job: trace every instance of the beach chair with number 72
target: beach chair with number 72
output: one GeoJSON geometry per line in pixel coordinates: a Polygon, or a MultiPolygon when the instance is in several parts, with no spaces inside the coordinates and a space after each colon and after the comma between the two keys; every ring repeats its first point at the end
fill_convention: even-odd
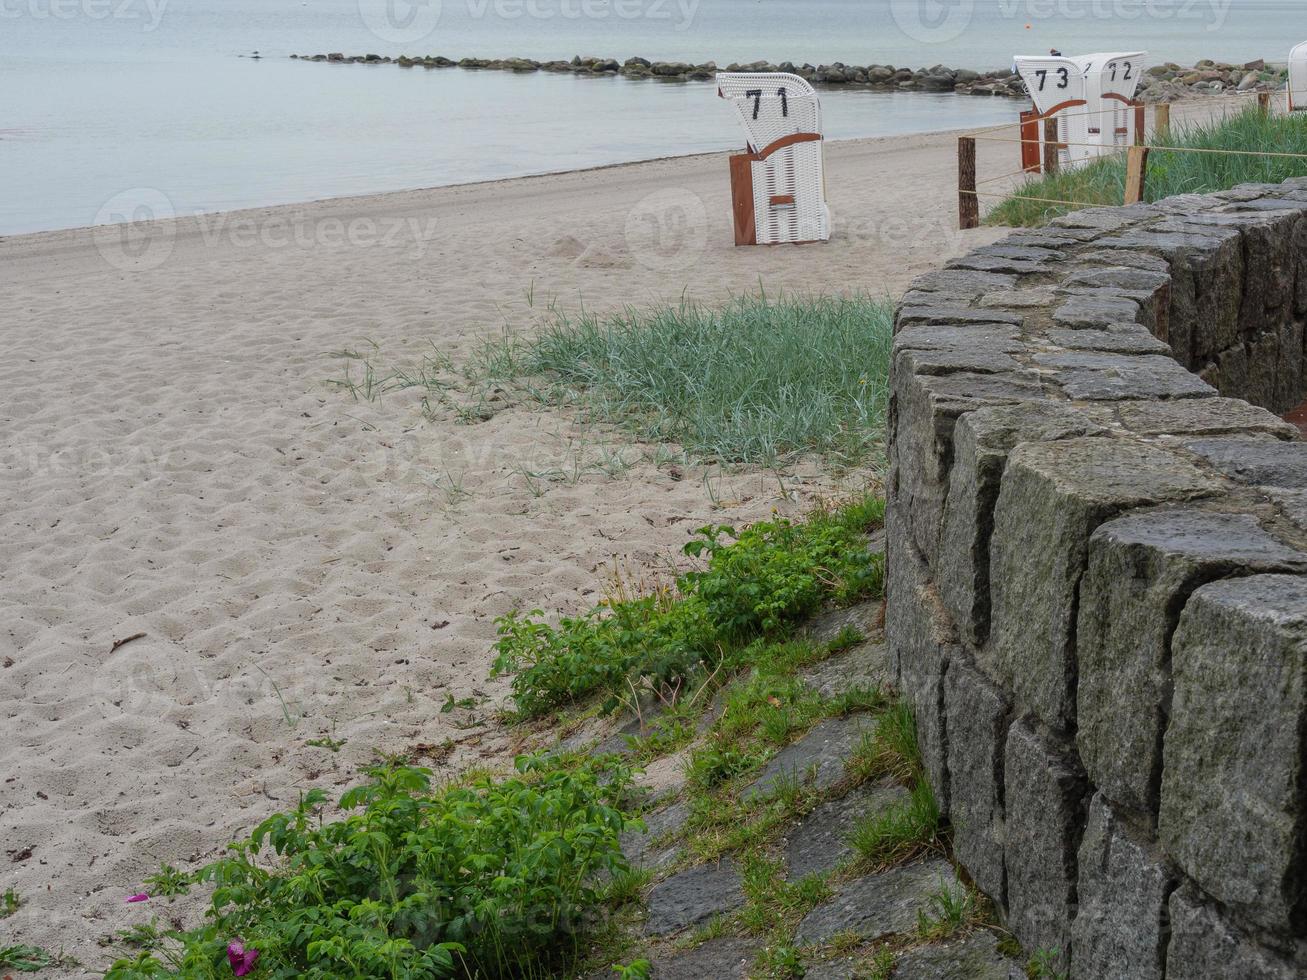
{"type": "Polygon", "coordinates": [[[1294,47],[1291,51],[1288,64],[1287,97],[1289,112],[1307,110],[1307,41],[1294,47]]]}
{"type": "Polygon", "coordinates": [[[731,102],[747,135],[747,152],[730,157],[735,245],[802,243],[829,240],[830,218],[825,196],[820,105],[814,89],[802,77],[787,73],[719,73],[716,77],[719,96],[731,102]]]}

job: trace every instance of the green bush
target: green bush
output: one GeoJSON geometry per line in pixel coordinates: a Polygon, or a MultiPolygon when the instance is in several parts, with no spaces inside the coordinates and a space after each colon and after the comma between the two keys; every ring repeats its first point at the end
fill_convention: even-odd
{"type": "MultiPolygon", "coordinates": [[[[1151,151],[1148,161],[1145,189],[1148,202],[1183,193],[1211,193],[1245,183],[1278,183],[1291,177],[1307,175],[1307,121],[1299,115],[1262,115],[1257,108],[1251,107],[1215,122],[1173,126],[1169,137],[1153,136],[1149,142],[1180,148],[1257,151],[1305,155],[1301,157],[1151,151]]],[[[1125,158],[1116,154],[1076,168],[1027,180],[1011,197],[1003,201],[986,216],[986,223],[1016,226],[1039,226],[1060,215],[1077,209],[1073,206],[1020,200],[1017,196],[1079,202],[1084,206],[1114,206],[1122,204],[1125,182],[1125,158]]]]}
{"type": "Polygon", "coordinates": [[[883,520],[884,502],[870,497],[838,511],[819,511],[800,524],[781,519],[756,524],[740,532],[728,526],[704,526],[684,548],[686,554],[707,560],[704,569],[683,574],[670,592],[610,602],[579,617],[567,617],[550,627],[537,609],[526,616],[513,613],[499,619],[494,674],[513,673],[512,694],[520,712],[533,717],[570,702],[605,692],[611,708],[634,687],[676,685],[701,665],[716,666],[723,658],[758,636],[779,636],[828,601],[846,603],[882,589],[884,556],[869,552],[864,535],[883,520]]]}
{"type": "Polygon", "coordinates": [[[294,810],[265,819],[247,839],[230,845],[231,855],[200,869],[190,881],[214,886],[206,925],[174,936],[174,948],[116,963],[107,976],[112,980],[158,976],[231,977],[228,948],[233,941],[258,954],[256,976],[270,978],[388,978],[495,977],[538,975],[542,967],[568,962],[600,902],[599,876],[628,871],[617,840],[627,822],[615,803],[630,785],[629,771],[610,767],[602,781],[592,765],[564,771],[537,759],[522,758],[515,777],[498,781],[487,778],[431,791],[429,770],[403,766],[370,769],[368,782],[345,793],[339,806],[350,815],[324,824],[319,814],[326,795],[315,789],[294,810]]]}

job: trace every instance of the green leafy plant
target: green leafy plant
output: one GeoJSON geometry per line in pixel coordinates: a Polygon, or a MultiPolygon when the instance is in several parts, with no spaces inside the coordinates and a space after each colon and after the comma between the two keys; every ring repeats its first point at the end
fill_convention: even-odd
{"type": "Polygon", "coordinates": [[[1033,953],[1025,968],[1026,975],[1031,980],[1067,980],[1067,972],[1057,969],[1061,956],[1061,951],[1057,948],[1050,949],[1039,949],[1033,953]]]}
{"type": "Polygon", "coordinates": [[[868,498],[838,510],[817,512],[800,524],[781,519],[758,523],[739,532],[728,526],[704,526],[684,548],[686,554],[703,560],[704,567],[681,576],[673,587],[642,596],[615,599],[581,616],[561,618],[556,626],[548,625],[539,609],[524,616],[515,611],[497,620],[495,674],[513,673],[513,696],[519,711],[527,716],[539,716],[573,701],[602,693],[607,695],[607,707],[615,707],[637,690],[679,691],[696,669],[746,666],[742,653],[758,637],[781,637],[825,602],[847,603],[883,588],[883,556],[866,548],[865,533],[883,522],[884,501],[868,498]]]}
{"type": "Polygon", "coordinates": [[[5,919],[15,914],[24,902],[20,895],[12,888],[8,888],[0,897],[0,919],[5,919]]]}
{"type": "Polygon", "coordinates": [[[630,784],[630,771],[611,763],[602,774],[594,765],[565,769],[540,758],[521,758],[512,779],[480,777],[432,791],[429,770],[397,765],[370,769],[367,780],[340,799],[341,819],[323,823],[324,793],[311,790],[294,810],[270,817],[230,848],[232,854],[189,875],[188,882],[214,887],[206,925],[179,935],[177,947],[117,962],[107,975],[113,980],[151,976],[217,977],[230,975],[231,943],[239,943],[243,963],[257,962],[257,976],[270,978],[363,976],[388,978],[497,977],[532,975],[567,963],[600,913],[601,878],[627,872],[618,837],[629,824],[618,807],[630,784]]]}
{"type": "Polygon", "coordinates": [[[53,963],[53,957],[47,952],[39,947],[24,945],[13,945],[5,947],[0,947],[0,969],[11,969],[21,972],[35,973],[41,970],[53,963]]]}

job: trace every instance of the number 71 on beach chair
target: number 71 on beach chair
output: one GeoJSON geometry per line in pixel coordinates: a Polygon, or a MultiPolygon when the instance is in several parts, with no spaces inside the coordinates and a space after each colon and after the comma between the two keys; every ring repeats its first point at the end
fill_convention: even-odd
{"type": "Polygon", "coordinates": [[[789,73],[732,73],[717,73],[718,95],[731,103],[747,136],[747,152],[730,157],[735,245],[804,243],[829,240],[830,218],[825,196],[820,105],[816,93],[806,80],[789,73]]]}

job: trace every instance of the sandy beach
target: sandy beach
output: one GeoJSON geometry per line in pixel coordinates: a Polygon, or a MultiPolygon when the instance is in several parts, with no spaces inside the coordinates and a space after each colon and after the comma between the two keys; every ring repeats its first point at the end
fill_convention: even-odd
{"type": "Polygon", "coordinates": [[[654,449],[560,411],[492,395],[475,425],[442,408],[425,417],[416,392],[394,392],[372,401],[331,385],[348,363],[331,352],[368,350],[379,368],[413,366],[433,347],[458,365],[507,326],[528,331],[556,309],[602,309],[692,298],[711,302],[758,288],[897,294],[912,277],[1000,233],[956,231],[955,139],[945,134],[828,145],[827,178],[835,232],[826,246],[738,249],[731,246],[726,156],[689,157],[536,178],[185,219],[151,225],[124,241],[117,229],[79,230],[0,239],[0,313],[7,349],[0,370],[4,465],[0,473],[0,841],[0,891],[13,887],[27,902],[0,926],[0,941],[63,950],[94,972],[111,957],[95,940],[139,921],[191,921],[195,902],[123,904],[161,862],[190,867],[311,786],[336,792],[379,752],[402,753],[442,771],[509,759],[516,739],[491,716],[507,685],[487,678],[496,617],[514,608],[586,609],[613,564],[653,574],[698,525],[798,511],[866,474],[830,475],[808,464],[777,473],[654,464],[654,449]],[[305,743],[325,737],[343,742],[338,751],[305,743]]]}

